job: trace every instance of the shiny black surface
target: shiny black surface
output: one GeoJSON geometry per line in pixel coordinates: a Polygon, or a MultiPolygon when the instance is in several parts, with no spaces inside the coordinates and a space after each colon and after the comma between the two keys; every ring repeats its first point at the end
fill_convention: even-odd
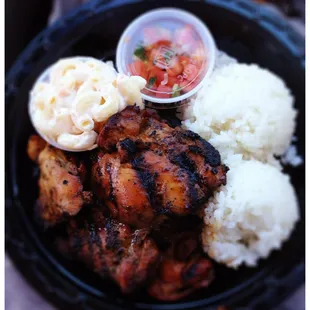
{"type": "MultiPolygon", "coordinates": [[[[305,196],[305,174],[304,166],[286,169],[290,174],[298,196],[302,217],[292,237],[284,246],[282,250],[274,253],[266,260],[262,261],[256,269],[240,268],[237,272],[221,266],[216,266],[216,279],[210,287],[176,303],[162,303],[150,298],[143,291],[131,297],[123,297],[116,286],[108,280],[103,280],[78,264],[66,261],[54,251],[49,234],[43,232],[34,220],[32,211],[37,192],[37,172],[28,159],[25,151],[28,136],[34,131],[30,123],[27,111],[28,93],[34,81],[43,69],[61,57],[76,55],[87,55],[109,60],[114,58],[115,48],[120,35],[130,21],[145,11],[156,7],[167,6],[180,7],[192,12],[205,21],[215,37],[218,47],[243,62],[249,63],[254,62],[275,72],[284,79],[296,98],[296,106],[299,111],[296,135],[299,139],[296,143],[302,156],[305,154],[305,95],[304,42],[285,22],[247,0],[208,0],[198,1],[94,1],[78,10],[38,36],[28,47],[12,68],[6,81],[6,249],[21,271],[34,286],[61,309],[121,309],[125,308],[154,309],[215,309],[216,305],[225,304],[246,309],[270,309],[299,286],[304,280],[304,257],[305,227],[304,218],[305,196]]],[[[173,118],[173,111],[163,112],[165,117],[173,118]]]]}

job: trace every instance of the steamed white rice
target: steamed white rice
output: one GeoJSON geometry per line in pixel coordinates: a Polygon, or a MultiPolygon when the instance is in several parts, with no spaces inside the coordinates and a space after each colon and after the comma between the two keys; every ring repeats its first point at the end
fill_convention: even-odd
{"type": "Polygon", "coordinates": [[[269,164],[265,164],[255,160],[243,160],[241,155],[233,155],[226,159],[225,163],[230,167],[227,177],[227,185],[222,187],[215,195],[210,203],[206,206],[204,218],[205,226],[202,235],[204,250],[213,259],[230,267],[236,268],[242,264],[255,267],[259,258],[266,258],[272,250],[280,248],[282,244],[290,235],[299,216],[296,196],[288,176],[269,164]]]}
{"type": "Polygon", "coordinates": [[[268,162],[278,165],[273,155],[282,155],[289,147],[295,127],[296,111],[293,107],[294,99],[289,90],[281,79],[269,71],[254,65],[239,64],[235,60],[222,53],[218,57],[216,69],[197,96],[182,113],[183,126],[199,134],[219,150],[224,159],[233,154],[242,154],[244,159],[253,158],[264,162],[268,162]]]}
{"type": "Polygon", "coordinates": [[[202,236],[204,250],[211,258],[230,267],[236,268],[241,265],[255,266],[260,258],[266,258],[274,249],[279,249],[284,241],[288,239],[299,217],[297,200],[288,176],[282,173],[280,161],[275,159],[275,155],[281,157],[281,161],[296,166],[302,163],[302,158],[298,156],[296,146],[290,146],[295,127],[296,112],[293,107],[294,100],[289,90],[281,79],[272,73],[255,65],[240,64],[234,59],[224,53],[220,53],[213,73],[204,86],[186,109],[180,112],[184,127],[197,133],[207,140],[219,150],[223,161],[230,169],[227,175],[227,186],[222,186],[206,206],[204,212],[204,221],[205,225],[202,236]]]}

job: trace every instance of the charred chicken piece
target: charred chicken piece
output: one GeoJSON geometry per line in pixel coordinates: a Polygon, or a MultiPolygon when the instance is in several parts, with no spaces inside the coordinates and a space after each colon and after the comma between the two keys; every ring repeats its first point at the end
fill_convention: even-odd
{"type": "Polygon", "coordinates": [[[123,293],[129,293],[133,291],[147,280],[152,273],[159,259],[159,253],[155,244],[147,235],[146,230],[139,230],[133,231],[126,225],[104,216],[101,209],[95,208],[88,210],[83,210],[77,217],[70,219],[67,225],[68,238],[58,239],[57,244],[60,251],[72,259],[76,259],[82,262],[91,269],[100,275],[105,276],[109,275],[120,287],[123,293]],[[89,212],[86,216],[84,212],[89,212]]]}
{"type": "Polygon", "coordinates": [[[162,221],[152,228],[151,234],[151,238],[155,241],[157,245],[162,252],[166,252],[168,248],[171,248],[175,243],[176,236],[183,234],[185,232],[196,232],[197,236],[201,235],[201,231],[203,227],[203,223],[201,219],[198,215],[187,215],[189,216],[177,217],[165,217],[162,221]]]}
{"type": "Polygon", "coordinates": [[[185,297],[199,288],[207,287],[212,281],[214,277],[213,267],[211,261],[200,254],[199,248],[199,241],[195,232],[186,232],[176,235],[175,239],[170,247],[166,252],[159,267],[158,275],[154,282],[149,286],[148,291],[150,295],[160,300],[167,301],[174,301],[185,297]]]}
{"type": "Polygon", "coordinates": [[[45,227],[52,226],[61,221],[66,217],[76,215],[84,205],[92,202],[92,193],[88,191],[83,191],[83,185],[86,175],[86,168],[84,164],[77,159],[77,157],[69,153],[59,150],[48,144],[42,149],[43,142],[38,138],[32,137],[29,142],[28,147],[28,153],[31,159],[36,159],[40,169],[39,186],[39,197],[37,203],[37,210],[39,218],[43,221],[45,227]]]}
{"type": "Polygon", "coordinates": [[[219,152],[210,144],[197,134],[179,127],[175,128],[170,127],[165,121],[161,120],[155,112],[147,110],[141,111],[136,107],[129,107],[121,112],[111,117],[108,122],[103,128],[98,138],[98,145],[107,151],[112,151],[116,146],[124,161],[131,155],[132,157],[137,151],[142,149],[155,151],[165,155],[173,163],[184,169],[204,188],[207,194],[208,189],[212,191],[221,185],[226,183],[226,177],[227,167],[221,164],[221,160],[219,152]]]}
{"type": "Polygon", "coordinates": [[[157,154],[154,152],[148,151],[141,154],[130,163],[121,163],[120,155],[117,153],[107,154],[99,153],[96,161],[93,166],[92,173],[94,184],[94,189],[98,197],[103,200],[110,209],[112,217],[124,223],[132,225],[139,228],[148,227],[155,219],[158,223],[157,215],[183,215],[190,214],[205,197],[204,193],[193,181],[184,170],[173,164],[165,157],[157,154]]]}
{"type": "Polygon", "coordinates": [[[106,155],[99,154],[94,164],[93,174],[95,193],[110,207],[112,216],[125,223],[138,227],[147,227],[159,215],[182,215],[195,214],[219,186],[226,183],[227,166],[221,164],[220,156],[217,150],[195,133],[178,128],[172,128],[154,112],[147,110],[140,111],[138,107],[128,107],[122,111],[112,116],[103,127],[99,135],[97,143],[106,155]],[[126,181],[126,172],[128,176],[126,181]]]}
{"type": "Polygon", "coordinates": [[[138,228],[148,227],[154,218],[155,214],[150,201],[149,196],[140,180],[138,173],[132,166],[130,163],[121,164],[120,157],[117,153],[107,154],[99,153],[92,169],[92,173],[95,191],[100,199],[104,201],[109,208],[111,213],[111,216],[126,224],[130,224],[138,228]]]}
{"type": "Polygon", "coordinates": [[[143,128],[147,126],[149,118],[153,118],[159,120],[160,122],[160,118],[155,111],[147,110],[140,111],[139,107],[131,106],[116,114],[109,118],[109,119],[103,127],[100,132],[97,143],[99,147],[108,152],[116,151],[116,145],[127,138],[132,139],[138,138],[138,136],[141,132],[143,128]]]}
{"type": "Polygon", "coordinates": [[[147,174],[153,177],[154,189],[153,194],[154,196],[153,200],[157,206],[157,213],[162,214],[166,214],[187,215],[195,212],[200,205],[204,202],[206,197],[202,190],[185,170],[170,162],[167,157],[152,151],[145,151],[133,160],[133,165],[137,171],[143,175],[147,174]]]}

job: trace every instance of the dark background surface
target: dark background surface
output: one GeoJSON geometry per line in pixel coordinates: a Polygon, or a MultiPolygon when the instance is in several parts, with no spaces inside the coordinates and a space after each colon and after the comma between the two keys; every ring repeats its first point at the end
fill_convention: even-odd
{"type": "Polygon", "coordinates": [[[52,8],[52,0],[6,0],[5,3],[5,72],[7,72],[18,56],[33,37],[44,28],[47,24],[48,17],[52,8]]]}
{"type": "MultiPolygon", "coordinates": [[[[6,38],[11,38],[6,40],[6,45],[5,49],[6,53],[5,63],[7,71],[18,55],[32,38],[43,28],[47,25],[47,21],[52,5],[51,1],[40,1],[36,0],[22,1],[8,0],[6,4],[6,38]]],[[[18,275],[9,260],[7,263],[6,274],[8,279],[6,287],[11,298],[6,294],[7,307],[5,308],[10,310],[25,309],[53,309],[53,307],[45,303],[34,293],[27,288],[25,283],[19,279],[18,275]],[[16,292],[18,287],[24,290],[16,299],[16,292]],[[21,297],[24,295],[24,302],[21,297]],[[32,298],[34,302],[30,302],[32,298]],[[10,271],[10,276],[7,275],[10,271]],[[14,296],[12,293],[14,290],[14,296]]],[[[300,297],[296,299],[292,302],[291,300],[278,309],[286,309],[284,308],[300,310],[304,309],[303,300],[303,289],[301,289],[300,297]]]]}
{"type": "MultiPolygon", "coordinates": [[[[5,72],[7,72],[13,63],[32,38],[37,34],[45,27],[47,26],[49,16],[53,6],[53,0],[6,0],[5,5],[5,72]]],[[[304,19],[305,15],[305,0],[260,0],[261,2],[274,4],[278,6],[283,13],[293,18],[299,18],[304,19]]],[[[78,2],[76,3],[87,2],[85,1],[81,1],[63,0],[64,2],[71,3],[78,2]]]]}

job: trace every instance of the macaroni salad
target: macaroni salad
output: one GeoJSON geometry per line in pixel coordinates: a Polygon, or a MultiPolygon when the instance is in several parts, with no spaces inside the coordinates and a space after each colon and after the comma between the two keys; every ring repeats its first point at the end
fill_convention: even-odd
{"type": "Polygon", "coordinates": [[[96,131],[96,123],[100,123],[105,121],[114,114],[122,110],[128,105],[136,105],[143,109],[144,107],[142,100],[140,91],[145,87],[146,81],[142,78],[138,76],[128,76],[116,73],[112,63],[107,63],[88,57],[75,57],[60,60],[43,74],[38,80],[30,94],[29,112],[34,126],[41,135],[50,143],[63,149],[71,151],[81,151],[93,149],[97,147],[96,142],[98,134],[96,131]]]}

